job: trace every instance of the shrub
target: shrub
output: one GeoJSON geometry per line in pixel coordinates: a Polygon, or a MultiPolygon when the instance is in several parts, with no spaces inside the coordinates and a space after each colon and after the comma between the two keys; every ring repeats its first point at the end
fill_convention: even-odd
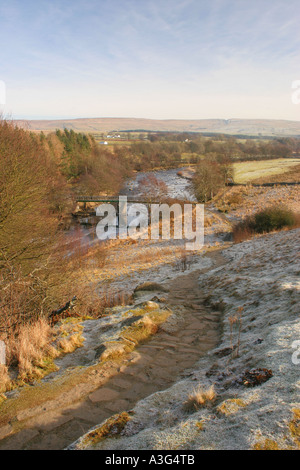
{"type": "Polygon", "coordinates": [[[284,206],[271,206],[258,212],[253,215],[246,218],[241,222],[235,225],[233,229],[233,237],[235,242],[237,243],[250,238],[256,234],[266,233],[277,230],[281,230],[285,228],[294,228],[300,225],[299,216],[284,206]]]}
{"type": "Polygon", "coordinates": [[[58,356],[58,352],[52,344],[54,337],[54,331],[45,319],[40,319],[32,324],[24,325],[20,328],[16,337],[10,337],[8,344],[8,359],[10,363],[17,361],[20,379],[26,382],[46,375],[48,368],[56,368],[51,362],[52,359],[58,356]]]}
{"type": "Polygon", "coordinates": [[[273,206],[259,212],[254,215],[254,227],[255,232],[261,233],[268,232],[275,230],[279,230],[285,227],[293,227],[296,221],[294,213],[290,210],[284,207],[279,207],[273,206]]]}

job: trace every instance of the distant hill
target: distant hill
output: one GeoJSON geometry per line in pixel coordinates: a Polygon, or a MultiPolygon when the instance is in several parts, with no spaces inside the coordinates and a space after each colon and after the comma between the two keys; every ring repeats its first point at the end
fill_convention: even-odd
{"type": "Polygon", "coordinates": [[[87,132],[91,133],[104,132],[137,130],[152,131],[195,132],[210,133],[219,133],[237,135],[288,136],[300,136],[300,121],[245,119],[234,119],[224,120],[220,119],[186,120],[162,120],[131,118],[82,118],[78,119],[54,120],[31,120],[27,121],[23,120],[15,121],[18,126],[26,128],[33,131],[41,131],[48,132],[66,128],[81,132],[87,132]]]}

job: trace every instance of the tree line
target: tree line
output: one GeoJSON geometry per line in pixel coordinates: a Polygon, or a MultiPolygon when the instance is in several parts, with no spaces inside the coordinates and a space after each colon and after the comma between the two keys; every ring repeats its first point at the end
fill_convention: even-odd
{"type": "Polygon", "coordinates": [[[208,138],[198,134],[191,134],[185,133],[181,134],[163,133],[154,134],[150,133],[147,140],[135,141],[128,146],[114,146],[114,153],[129,161],[133,169],[137,171],[148,171],[157,168],[173,168],[190,163],[195,164],[200,163],[204,159],[213,161],[221,158],[226,159],[230,158],[235,161],[267,160],[268,159],[292,157],[296,153],[300,153],[300,139],[290,138],[258,139],[240,139],[229,136],[218,135],[208,138]]]}

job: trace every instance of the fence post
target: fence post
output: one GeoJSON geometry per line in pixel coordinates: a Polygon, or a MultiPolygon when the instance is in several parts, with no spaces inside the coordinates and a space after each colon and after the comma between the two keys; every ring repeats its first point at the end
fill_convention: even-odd
{"type": "Polygon", "coordinates": [[[5,365],[6,363],[6,346],[4,342],[0,340],[0,365],[5,365]]]}

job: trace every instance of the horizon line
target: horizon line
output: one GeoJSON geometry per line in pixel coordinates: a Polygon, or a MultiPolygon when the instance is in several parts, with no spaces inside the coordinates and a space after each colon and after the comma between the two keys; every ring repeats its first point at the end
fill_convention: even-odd
{"type": "Polygon", "coordinates": [[[129,116],[125,117],[118,117],[116,116],[112,117],[102,116],[104,117],[95,116],[93,117],[27,117],[20,117],[10,118],[11,120],[16,121],[57,121],[74,120],[107,119],[130,119],[137,120],[160,121],[226,121],[230,122],[231,121],[276,121],[295,122],[300,123],[300,119],[298,120],[294,119],[276,118],[222,118],[218,117],[214,118],[156,118],[134,117],[129,116]]]}

